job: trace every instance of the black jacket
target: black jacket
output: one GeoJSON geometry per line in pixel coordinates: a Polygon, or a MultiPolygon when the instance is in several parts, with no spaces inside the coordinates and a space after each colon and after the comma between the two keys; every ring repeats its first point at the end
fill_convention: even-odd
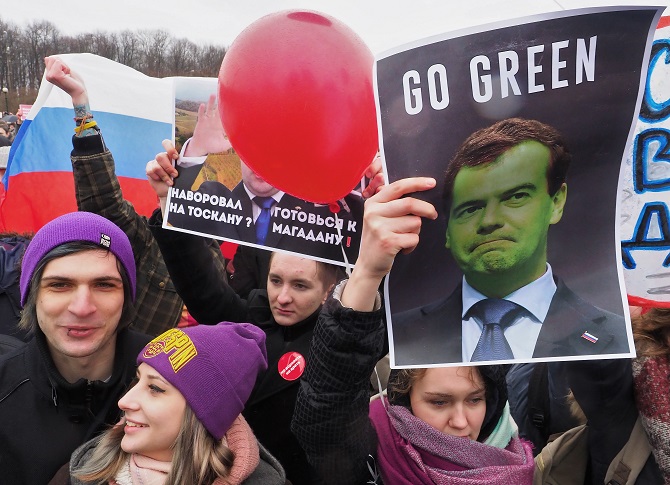
{"type": "Polygon", "coordinates": [[[73,384],[67,382],[57,370],[48,350],[44,334],[38,330],[36,336],[25,346],[0,358],[0,482],[14,485],[35,485],[46,484],[62,466],[69,461],[71,453],[79,446],[118,420],[120,413],[117,402],[135,375],[137,355],[151,337],[128,330],[121,331],[117,337],[116,354],[112,376],[107,382],[80,380],[73,384]]]}
{"type": "Polygon", "coordinates": [[[13,336],[23,341],[28,341],[30,337],[27,332],[18,328],[21,310],[19,285],[20,269],[20,263],[24,253],[29,243],[29,239],[21,236],[12,236],[0,239],[0,333],[13,336]]]}
{"type": "Polygon", "coordinates": [[[318,320],[308,358],[309,364],[301,381],[292,424],[292,429],[304,449],[318,479],[312,483],[359,485],[375,483],[381,483],[381,478],[376,471],[377,437],[369,418],[369,379],[377,362],[383,355],[385,327],[382,309],[371,312],[358,312],[344,307],[334,298],[330,298],[325,304],[318,320]]]}
{"type": "Polygon", "coordinates": [[[297,395],[299,380],[287,380],[280,376],[278,365],[281,357],[290,352],[297,352],[306,358],[318,314],[318,310],[308,318],[290,327],[280,326],[273,320],[266,290],[253,290],[247,299],[241,299],[228,284],[225,275],[212,265],[210,253],[206,249],[208,239],[180,232],[162,229],[160,211],[156,211],[150,220],[150,226],[161,251],[174,285],[192,316],[200,324],[213,325],[222,321],[247,322],[258,326],[265,332],[268,361],[268,370],[260,375],[243,413],[258,439],[280,462],[286,471],[287,477],[294,485],[311,484],[305,454],[290,429],[290,425],[297,395]]]}

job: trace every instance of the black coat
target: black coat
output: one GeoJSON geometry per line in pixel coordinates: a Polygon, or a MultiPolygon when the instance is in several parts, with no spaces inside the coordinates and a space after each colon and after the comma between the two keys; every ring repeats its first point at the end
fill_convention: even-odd
{"type": "Polygon", "coordinates": [[[0,358],[0,482],[13,485],[27,485],[46,484],[63,465],[69,462],[71,453],[80,445],[119,420],[120,414],[117,402],[135,376],[136,357],[151,337],[124,329],[117,337],[116,354],[112,376],[107,382],[80,380],[72,384],[67,382],[56,369],[48,350],[45,337],[41,331],[27,344],[19,349],[0,358]]]}
{"type": "Polygon", "coordinates": [[[26,248],[30,242],[29,239],[19,236],[11,236],[0,240],[0,334],[10,335],[24,341],[28,341],[30,337],[27,332],[18,328],[21,310],[19,285],[20,269],[20,263],[26,248]]]}
{"type": "Polygon", "coordinates": [[[301,382],[292,425],[292,429],[305,451],[317,478],[313,483],[332,485],[338,484],[357,485],[381,483],[381,478],[376,471],[377,436],[369,418],[369,378],[376,364],[383,355],[385,328],[382,309],[371,312],[359,312],[343,307],[337,299],[330,298],[324,306],[317,323],[308,359],[309,363],[301,382]]]}

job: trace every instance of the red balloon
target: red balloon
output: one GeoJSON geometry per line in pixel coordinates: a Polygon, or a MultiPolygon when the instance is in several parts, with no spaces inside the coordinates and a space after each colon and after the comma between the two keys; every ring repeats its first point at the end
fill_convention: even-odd
{"type": "Polygon", "coordinates": [[[279,189],[305,200],[320,203],[333,202],[345,196],[355,187],[378,150],[378,139],[372,77],[373,57],[369,49],[355,32],[335,18],[317,12],[292,10],[275,13],[261,18],[245,29],[235,40],[226,54],[219,73],[219,103],[222,123],[232,145],[245,163],[262,178],[279,189]]]}

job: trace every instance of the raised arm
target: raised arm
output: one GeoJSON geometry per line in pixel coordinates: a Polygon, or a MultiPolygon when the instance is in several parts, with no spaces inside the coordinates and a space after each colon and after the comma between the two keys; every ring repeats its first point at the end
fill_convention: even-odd
{"type": "Polygon", "coordinates": [[[209,155],[211,153],[219,153],[224,152],[230,149],[231,145],[226,136],[222,125],[215,94],[209,96],[208,103],[201,103],[198,110],[197,122],[195,126],[193,135],[189,140],[183,155],[189,157],[209,155]]]}
{"type": "Polygon", "coordinates": [[[136,259],[139,259],[138,250],[150,244],[152,237],[146,225],[146,219],[138,214],[130,203],[123,198],[119,182],[116,175],[113,157],[106,147],[99,127],[90,109],[88,95],[83,79],[58,57],[45,57],[47,80],[71,96],[75,113],[75,129],[72,141],[74,148],[71,156],[78,209],[100,214],[112,221],[124,230],[134,245],[136,259]]]}
{"type": "Polygon", "coordinates": [[[361,251],[351,278],[337,286],[333,296],[324,306],[315,329],[305,373],[302,378],[292,425],[292,430],[304,449],[320,483],[329,484],[365,484],[372,478],[376,453],[376,436],[369,420],[369,379],[375,365],[382,356],[385,328],[381,303],[377,290],[382,279],[389,271],[396,254],[401,251],[410,251],[417,245],[422,217],[435,218],[437,214],[432,204],[404,195],[434,187],[434,179],[416,178],[402,180],[384,187],[374,196],[366,202],[361,251]]]}
{"type": "Polygon", "coordinates": [[[422,216],[434,220],[437,216],[437,211],[430,203],[411,197],[403,197],[413,192],[429,190],[435,187],[435,179],[418,177],[399,180],[387,186],[381,187],[377,194],[366,201],[361,246],[358,259],[348,283],[342,295],[342,305],[362,312],[372,310],[379,285],[384,277],[390,270],[396,255],[400,252],[409,253],[418,245],[422,216]]]}
{"type": "Polygon", "coordinates": [[[73,149],[71,156],[77,205],[79,210],[97,213],[121,227],[130,239],[138,269],[138,289],[135,307],[137,312],[132,316],[135,329],[155,336],[176,325],[180,317],[183,303],[173,286],[157,245],[148,227],[146,218],[137,213],[131,203],[124,199],[115,170],[114,159],[105,144],[99,127],[89,106],[89,100],[84,80],[58,57],[47,57],[45,61],[46,67],[46,79],[71,96],[75,114],[73,149]]]}
{"type": "Polygon", "coordinates": [[[163,140],[164,151],[156,155],[155,159],[147,163],[146,172],[149,183],[159,199],[160,210],[155,211],[150,220],[151,231],[157,241],[175,287],[182,298],[192,316],[201,324],[215,324],[221,321],[243,322],[247,317],[247,302],[239,297],[228,284],[224,261],[216,241],[210,239],[162,228],[168,192],[174,184],[173,180],[179,173],[172,163],[179,158],[179,154],[170,140],[163,140]],[[213,255],[207,250],[216,244],[218,255],[213,255]]]}

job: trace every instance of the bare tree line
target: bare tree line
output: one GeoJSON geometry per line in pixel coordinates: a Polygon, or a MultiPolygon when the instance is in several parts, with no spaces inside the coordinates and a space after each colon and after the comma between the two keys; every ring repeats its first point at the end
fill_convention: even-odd
{"type": "MultiPolygon", "coordinates": [[[[195,76],[216,77],[226,51],[225,47],[210,45],[200,45],[183,38],[176,38],[163,30],[151,30],[85,33],[74,36],[63,35],[55,25],[48,21],[35,21],[23,27],[4,21],[0,16],[0,86],[8,89],[7,97],[10,111],[15,112],[20,102],[30,104],[35,100],[44,70],[44,57],[55,54],[84,52],[96,54],[118,62],[153,77],[177,76],[195,76]]],[[[5,99],[0,99],[0,111],[5,109],[5,99]]]]}

